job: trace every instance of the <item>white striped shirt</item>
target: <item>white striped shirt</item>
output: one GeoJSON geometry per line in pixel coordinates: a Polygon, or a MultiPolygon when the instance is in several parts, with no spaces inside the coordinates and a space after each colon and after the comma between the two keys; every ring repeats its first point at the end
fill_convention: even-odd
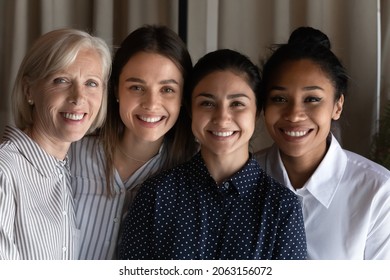
{"type": "Polygon", "coordinates": [[[13,127],[6,127],[0,148],[0,259],[19,259],[42,260],[56,259],[60,260],[73,259],[77,256],[78,244],[73,201],[70,183],[70,176],[67,161],[61,161],[45,152],[41,147],[20,130],[13,127]]]}
{"type": "Polygon", "coordinates": [[[134,199],[142,182],[159,171],[163,164],[166,154],[165,149],[161,148],[158,154],[151,159],[136,171],[127,181],[123,183],[117,171],[114,172],[114,178],[113,193],[111,197],[107,197],[106,192],[105,159],[105,154],[102,146],[97,137],[91,136],[86,136],[81,140],[72,144],[69,153],[70,164],[76,209],[76,216],[77,224],[81,232],[80,241],[80,252],[79,259],[114,259],[121,221],[126,213],[130,204],[134,199]]]}

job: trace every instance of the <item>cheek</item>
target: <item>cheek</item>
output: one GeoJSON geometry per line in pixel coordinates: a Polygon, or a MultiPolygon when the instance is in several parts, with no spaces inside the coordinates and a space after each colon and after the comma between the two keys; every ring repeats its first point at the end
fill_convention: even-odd
{"type": "Polygon", "coordinates": [[[34,100],[35,104],[36,111],[40,114],[45,114],[56,111],[56,109],[59,110],[66,100],[63,96],[59,94],[55,95],[45,95],[47,94],[39,96],[37,99],[34,100]]]}
{"type": "Polygon", "coordinates": [[[195,136],[195,137],[199,137],[199,133],[198,132],[202,131],[205,126],[205,122],[206,124],[207,122],[205,119],[205,114],[200,114],[195,110],[192,115],[192,122],[191,120],[192,126],[192,130],[195,136]]]}
{"type": "Polygon", "coordinates": [[[119,101],[119,108],[120,112],[124,113],[132,110],[140,104],[140,101],[136,98],[124,95],[125,96],[120,96],[119,101]]]}
{"type": "Polygon", "coordinates": [[[327,113],[329,114],[318,114],[316,117],[316,121],[318,126],[324,130],[325,129],[326,131],[330,130],[331,124],[331,114],[327,113]]]}
{"type": "Polygon", "coordinates": [[[331,125],[332,118],[333,114],[333,107],[328,106],[314,111],[310,114],[311,119],[315,121],[318,125],[325,126],[327,127],[331,125]]]}
{"type": "Polygon", "coordinates": [[[256,125],[257,116],[256,115],[256,110],[254,109],[252,109],[245,112],[242,112],[237,115],[236,118],[239,123],[240,126],[245,127],[245,129],[249,131],[254,129],[256,125]]]}
{"type": "Polygon", "coordinates": [[[99,109],[102,103],[103,97],[103,93],[100,93],[92,95],[90,97],[90,102],[94,108],[98,108],[99,109]]]}
{"type": "Polygon", "coordinates": [[[267,108],[264,113],[264,120],[266,125],[269,126],[273,125],[279,118],[279,114],[278,111],[271,107],[269,108],[267,108]]]}
{"type": "Polygon", "coordinates": [[[166,103],[164,107],[165,107],[169,114],[170,118],[174,118],[176,122],[176,120],[179,115],[181,108],[181,101],[178,97],[177,99],[171,100],[170,101],[166,103]]]}
{"type": "Polygon", "coordinates": [[[132,111],[132,106],[127,102],[122,102],[122,99],[119,104],[119,115],[122,122],[126,123],[127,121],[127,120],[131,119],[132,111]]]}
{"type": "Polygon", "coordinates": [[[40,120],[40,122],[44,123],[47,125],[51,123],[54,123],[56,119],[59,115],[59,107],[55,104],[57,103],[49,102],[46,100],[43,102],[37,103],[33,112],[34,118],[34,120],[40,120]]]}

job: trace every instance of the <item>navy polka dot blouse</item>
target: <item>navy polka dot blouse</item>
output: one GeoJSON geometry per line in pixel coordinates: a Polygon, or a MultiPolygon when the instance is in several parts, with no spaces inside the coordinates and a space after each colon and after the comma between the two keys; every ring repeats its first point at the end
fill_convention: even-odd
{"type": "Polygon", "coordinates": [[[252,157],[243,168],[228,180],[219,185],[211,177],[199,152],[193,159],[177,167],[162,173],[144,182],[123,225],[119,254],[119,259],[306,259],[306,242],[301,207],[295,194],[268,176],[260,167],[256,160],[252,157]]]}

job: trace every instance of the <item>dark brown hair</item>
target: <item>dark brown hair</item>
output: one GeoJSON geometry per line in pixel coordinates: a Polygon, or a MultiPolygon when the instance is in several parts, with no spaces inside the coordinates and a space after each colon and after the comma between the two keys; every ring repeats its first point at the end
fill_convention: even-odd
{"type": "MultiPolygon", "coordinates": [[[[165,26],[145,25],[129,34],[120,45],[115,54],[113,60],[109,88],[107,119],[101,133],[106,159],[106,169],[105,167],[107,191],[110,196],[112,190],[111,185],[113,181],[113,156],[119,141],[123,136],[125,126],[120,117],[119,110],[119,105],[117,101],[118,91],[119,77],[123,68],[132,56],[140,52],[156,53],[170,59],[180,70],[183,77],[184,83],[192,70],[192,61],[189,53],[184,43],[174,31],[165,26]]],[[[191,130],[191,122],[188,114],[184,106],[181,106],[180,112],[177,120],[175,124],[167,133],[164,137],[164,144],[167,151],[167,157],[163,166],[162,170],[172,167],[189,159],[196,151],[196,145],[191,130]]],[[[184,90],[183,97],[187,94],[184,90]]]]}

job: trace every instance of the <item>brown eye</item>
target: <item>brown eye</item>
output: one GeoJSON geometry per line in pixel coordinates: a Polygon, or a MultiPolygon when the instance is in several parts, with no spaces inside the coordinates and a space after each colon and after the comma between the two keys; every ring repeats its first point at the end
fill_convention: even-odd
{"type": "Polygon", "coordinates": [[[214,107],[214,104],[210,101],[202,101],[200,104],[200,106],[208,108],[214,107]]]}
{"type": "Polygon", "coordinates": [[[287,99],[281,96],[273,96],[275,97],[271,97],[270,100],[275,103],[283,103],[287,102],[287,99]]]}
{"type": "Polygon", "coordinates": [[[234,107],[241,107],[246,105],[241,102],[237,101],[233,102],[232,102],[231,106],[234,107]]]}
{"type": "Polygon", "coordinates": [[[167,93],[174,93],[174,90],[172,88],[168,87],[165,88],[164,89],[163,87],[162,92],[167,93]]]}
{"type": "Polygon", "coordinates": [[[312,102],[318,102],[322,100],[322,98],[316,97],[307,97],[306,99],[305,97],[305,102],[311,103],[312,102]]]}

